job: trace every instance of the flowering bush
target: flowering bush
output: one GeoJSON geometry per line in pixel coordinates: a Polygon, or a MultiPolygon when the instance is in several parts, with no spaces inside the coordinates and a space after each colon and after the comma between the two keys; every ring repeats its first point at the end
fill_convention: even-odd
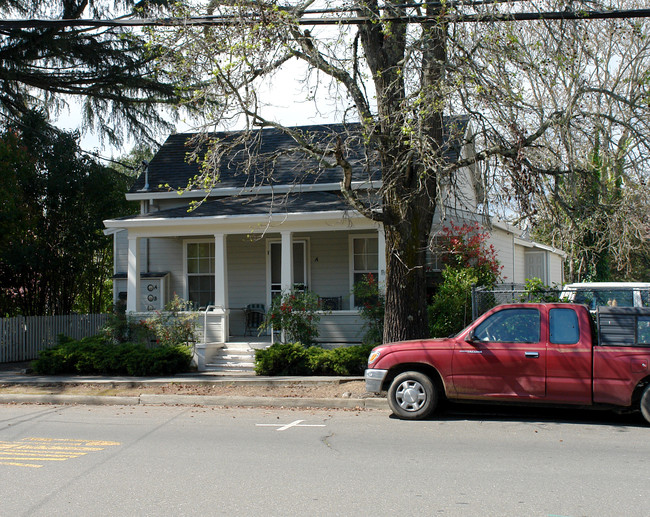
{"type": "Polygon", "coordinates": [[[470,224],[464,223],[461,227],[450,222],[450,226],[444,226],[442,230],[445,252],[443,260],[448,267],[471,268],[477,279],[477,285],[493,287],[500,278],[503,268],[498,261],[496,251],[493,245],[488,245],[486,241],[489,237],[489,232],[483,231],[478,223],[470,224]]]}
{"type": "Polygon", "coordinates": [[[194,336],[198,314],[195,312],[190,312],[191,303],[181,299],[178,295],[174,295],[174,297],[166,306],[164,312],[156,312],[152,318],[148,318],[144,323],[147,328],[152,333],[157,344],[161,346],[174,346],[182,344],[188,344],[194,341],[194,336]]]}
{"type": "Polygon", "coordinates": [[[356,282],[353,288],[355,303],[358,307],[364,323],[365,334],[362,340],[363,344],[381,344],[383,340],[384,317],[385,311],[385,298],[379,289],[379,285],[373,274],[370,273],[364,276],[363,280],[356,282]]]}
{"type": "Polygon", "coordinates": [[[434,337],[444,337],[457,333],[471,321],[471,298],[472,286],[476,285],[493,288],[500,278],[503,267],[498,262],[495,247],[486,243],[490,233],[482,230],[478,223],[457,226],[451,223],[450,227],[443,227],[443,239],[439,239],[446,252],[443,257],[446,267],[442,272],[442,282],[439,286],[428,309],[430,334],[434,337]]]}
{"type": "Polygon", "coordinates": [[[309,291],[300,291],[294,290],[273,299],[270,309],[266,314],[260,330],[264,330],[271,327],[282,330],[282,339],[284,343],[299,342],[306,346],[311,346],[318,334],[318,324],[320,317],[317,313],[320,308],[317,295],[309,291]]]}
{"type": "Polygon", "coordinates": [[[189,311],[191,304],[176,295],[167,305],[165,311],[157,312],[152,317],[145,319],[134,318],[125,312],[125,304],[117,305],[103,330],[103,334],[110,342],[117,343],[154,343],[160,346],[174,346],[193,342],[196,326],[197,314],[189,311]]]}
{"type": "Polygon", "coordinates": [[[149,340],[151,334],[146,321],[130,317],[126,312],[126,304],[119,302],[113,307],[113,312],[109,314],[107,322],[104,326],[101,331],[104,337],[110,342],[115,344],[124,343],[143,343],[149,340]]]}

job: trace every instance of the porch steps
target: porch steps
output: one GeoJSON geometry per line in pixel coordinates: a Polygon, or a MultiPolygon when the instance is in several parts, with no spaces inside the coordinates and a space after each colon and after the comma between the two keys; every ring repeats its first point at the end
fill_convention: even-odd
{"type": "Polygon", "coordinates": [[[254,375],[254,366],[255,350],[247,343],[229,343],[217,350],[215,355],[206,364],[206,370],[224,374],[249,375],[254,375]]]}

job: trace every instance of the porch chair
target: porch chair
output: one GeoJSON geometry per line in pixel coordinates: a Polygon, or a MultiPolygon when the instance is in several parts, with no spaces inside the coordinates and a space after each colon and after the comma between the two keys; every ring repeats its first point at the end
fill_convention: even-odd
{"type": "Polygon", "coordinates": [[[248,335],[249,330],[252,333],[249,335],[257,335],[258,329],[264,320],[265,314],[265,308],[264,304],[248,304],[245,310],[245,315],[246,323],[244,336],[248,335]]]}

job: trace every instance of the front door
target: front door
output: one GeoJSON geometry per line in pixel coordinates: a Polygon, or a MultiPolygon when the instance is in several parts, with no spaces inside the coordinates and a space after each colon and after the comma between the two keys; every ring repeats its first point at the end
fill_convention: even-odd
{"type": "MultiPolygon", "coordinates": [[[[281,294],[281,281],[282,247],[280,241],[269,241],[269,257],[268,261],[269,279],[269,302],[274,298],[281,294]]],[[[295,289],[302,290],[307,289],[307,264],[306,241],[293,241],[293,273],[292,284],[295,289]]]]}
{"type": "Polygon", "coordinates": [[[472,342],[461,341],[454,351],[452,366],[453,383],[457,396],[473,398],[541,398],[546,396],[546,345],[540,334],[541,328],[540,311],[534,308],[510,308],[493,313],[476,327],[472,342]]]}

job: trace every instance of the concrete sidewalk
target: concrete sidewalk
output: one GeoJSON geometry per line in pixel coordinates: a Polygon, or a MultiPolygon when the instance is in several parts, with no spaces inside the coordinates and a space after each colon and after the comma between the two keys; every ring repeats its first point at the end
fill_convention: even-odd
{"type": "MultiPolygon", "coordinates": [[[[337,408],[388,409],[387,401],[384,397],[350,398],[269,397],[204,395],[148,394],[132,396],[71,395],[59,394],[0,393],[0,404],[19,403],[44,404],[132,405],[191,405],[300,408],[312,407],[321,408],[337,408]]],[[[9,365],[0,365],[0,385],[25,386],[44,386],[74,384],[85,384],[101,385],[110,388],[136,388],[140,386],[162,386],[168,384],[201,385],[221,383],[230,386],[258,386],[262,387],[285,386],[312,386],[338,384],[351,381],[362,381],[364,377],[280,377],[236,376],[207,372],[181,374],[168,377],[115,377],[93,376],[42,376],[25,373],[26,366],[21,364],[9,365]]]]}

